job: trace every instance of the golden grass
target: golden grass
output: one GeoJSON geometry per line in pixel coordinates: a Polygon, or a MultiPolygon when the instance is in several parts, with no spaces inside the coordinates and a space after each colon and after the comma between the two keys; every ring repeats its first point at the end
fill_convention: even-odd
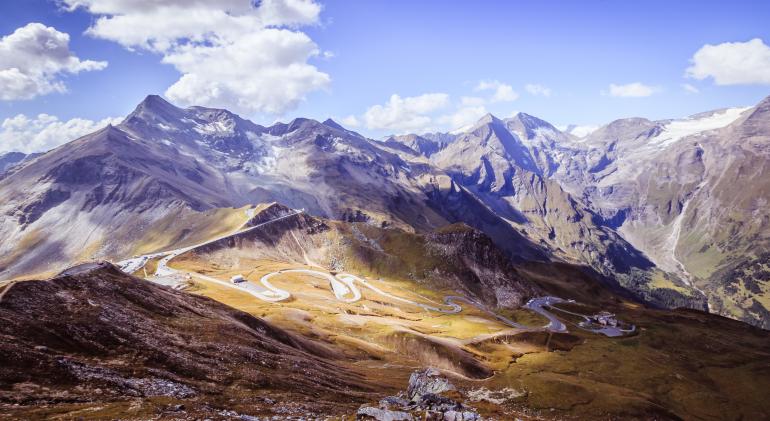
{"type": "MultiPolygon", "coordinates": [[[[510,328],[482,310],[466,304],[458,315],[428,312],[418,307],[401,304],[362,287],[362,301],[350,304],[340,302],[335,299],[326,280],[300,274],[287,274],[271,279],[271,283],[292,293],[293,299],[280,303],[265,303],[248,294],[201,280],[195,280],[191,290],[268,320],[273,324],[321,342],[338,351],[344,363],[383,385],[403,388],[410,371],[428,364],[459,370],[458,355],[470,356],[497,374],[486,380],[455,380],[463,388],[515,389],[523,394],[500,406],[481,402],[476,406],[484,413],[504,419],[522,408],[527,408],[528,414],[571,419],[594,419],[612,416],[641,419],[679,417],[683,418],[724,419],[742,416],[746,419],[757,419],[770,411],[770,403],[760,395],[770,388],[770,378],[760,374],[770,371],[770,351],[766,337],[747,334],[744,325],[696,313],[676,313],[648,310],[640,306],[619,304],[611,309],[623,319],[641,325],[641,332],[631,338],[608,338],[581,331],[570,325],[580,344],[567,351],[546,352],[546,347],[510,328]]],[[[294,264],[258,259],[240,259],[236,269],[211,264],[186,255],[172,261],[172,266],[181,270],[193,270],[224,280],[239,272],[255,283],[265,273],[298,267],[294,264]]],[[[432,291],[424,284],[406,279],[369,280],[389,293],[417,301],[438,304],[453,291],[432,291]]],[[[530,325],[545,324],[545,318],[522,309],[504,312],[506,316],[530,325]]],[[[572,310],[588,311],[597,309],[566,305],[572,310]]],[[[549,343],[558,342],[560,337],[555,334],[549,343]]]]}
{"type": "MultiPolygon", "coordinates": [[[[249,206],[238,208],[218,208],[203,212],[195,212],[183,214],[169,214],[159,220],[145,231],[144,236],[136,241],[132,255],[138,255],[152,253],[192,245],[233,232],[246,223],[248,219],[246,212],[249,206]]],[[[263,208],[268,205],[258,205],[257,212],[263,208]]]]}
{"type": "Polygon", "coordinates": [[[677,284],[670,280],[665,277],[665,273],[659,270],[655,270],[652,276],[651,281],[648,285],[653,289],[671,289],[688,296],[692,294],[691,290],[677,284]]]}

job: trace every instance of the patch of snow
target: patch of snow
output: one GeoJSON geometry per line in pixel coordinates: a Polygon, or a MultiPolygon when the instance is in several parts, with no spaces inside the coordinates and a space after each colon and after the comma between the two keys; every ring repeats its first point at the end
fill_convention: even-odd
{"type": "Polygon", "coordinates": [[[225,135],[232,135],[234,132],[234,123],[231,121],[214,121],[209,123],[203,124],[196,124],[193,128],[196,132],[202,135],[216,135],[220,136],[225,135]]]}
{"type": "Polygon", "coordinates": [[[556,136],[556,132],[553,129],[545,127],[538,127],[534,129],[534,131],[537,137],[538,136],[548,138],[552,138],[556,136]]]}
{"type": "Polygon", "coordinates": [[[744,108],[732,108],[703,117],[699,118],[690,118],[672,121],[663,126],[663,131],[656,136],[650,139],[650,144],[662,147],[666,147],[675,143],[682,138],[699,133],[724,127],[738,119],[743,112],[751,107],[744,108]]]}
{"type": "Polygon", "coordinates": [[[467,132],[475,126],[473,124],[469,124],[455,129],[449,132],[449,134],[456,135],[462,134],[467,132]]]}

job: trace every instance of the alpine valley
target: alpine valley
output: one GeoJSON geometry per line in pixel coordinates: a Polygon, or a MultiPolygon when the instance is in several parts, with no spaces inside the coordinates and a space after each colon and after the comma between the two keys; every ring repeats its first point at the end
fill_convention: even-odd
{"type": "Polygon", "coordinates": [[[524,112],[503,120],[488,114],[473,125],[451,133],[407,134],[371,140],[330,120],[297,119],[264,127],[223,109],[179,107],[151,94],[122,121],[41,154],[0,154],[0,412],[13,419],[310,419],[330,417],[388,420],[567,419],[767,419],[770,413],[770,146],[770,97],[751,107],[721,109],[672,120],[619,119],[580,137],[524,112]]]}

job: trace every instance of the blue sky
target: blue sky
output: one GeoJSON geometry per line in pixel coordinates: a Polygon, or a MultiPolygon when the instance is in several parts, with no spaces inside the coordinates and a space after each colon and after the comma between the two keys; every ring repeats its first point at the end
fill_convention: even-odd
{"type": "MultiPolygon", "coordinates": [[[[261,124],[298,116],[344,120],[366,135],[381,136],[389,132],[449,129],[483,111],[506,117],[520,110],[557,124],[603,124],[617,118],[635,116],[657,119],[683,116],[710,109],[753,104],[770,94],[770,69],[763,51],[770,42],[770,1],[525,1],[318,1],[319,10],[304,8],[300,16],[273,16],[274,27],[305,36],[292,51],[264,44],[239,45],[246,32],[237,32],[215,39],[232,43],[238,51],[259,51],[306,68],[295,75],[290,71],[270,79],[276,72],[255,76],[250,66],[261,67],[249,58],[230,58],[234,82],[222,87],[228,94],[204,95],[211,79],[222,76],[214,64],[197,84],[179,85],[171,95],[165,95],[184,73],[196,72],[199,58],[181,58],[181,47],[144,47],[120,32],[85,33],[100,17],[134,13],[129,6],[104,13],[98,0],[85,0],[86,5],[69,12],[50,0],[4,0],[0,5],[0,34],[6,36],[34,21],[70,35],[69,50],[77,59],[108,62],[102,70],[62,71],[50,77],[66,86],[66,92],[48,92],[28,99],[6,98],[0,101],[0,121],[22,114],[31,119],[43,112],[63,122],[75,118],[97,121],[126,115],[148,93],[162,94],[178,103],[229,107],[261,124]],[[694,56],[705,44],[718,45],[737,42],[735,55],[726,46],[703,60],[701,79],[684,76],[694,56]],[[750,74],[733,74],[745,70],[718,68],[729,61],[751,62],[750,74]],[[263,90],[291,83],[291,98],[280,98],[280,89],[265,97],[263,90]],[[529,93],[526,85],[539,85],[539,94],[529,93]],[[240,97],[239,79],[250,85],[240,97]],[[749,49],[745,43],[757,38],[762,40],[749,49]],[[315,47],[313,54],[295,50],[315,47]]],[[[136,32],[159,38],[158,28],[138,28],[136,32]]],[[[266,57],[267,62],[281,73],[282,60],[266,57]]],[[[303,0],[262,0],[266,3],[299,2],[303,0]]],[[[190,45],[182,36],[173,42],[190,45]]],[[[222,5],[233,4],[240,0],[223,0],[222,5]]],[[[204,7],[216,7],[218,1],[211,1],[204,7]]],[[[212,25],[212,32],[228,29],[212,25]]],[[[206,38],[197,48],[212,43],[206,38]]],[[[0,51],[0,72],[4,62],[0,51]]]]}

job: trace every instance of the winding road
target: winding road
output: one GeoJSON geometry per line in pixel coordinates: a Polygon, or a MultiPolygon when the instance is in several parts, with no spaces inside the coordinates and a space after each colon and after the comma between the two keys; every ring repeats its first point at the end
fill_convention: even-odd
{"type": "MultiPolygon", "coordinates": [[[[263,275],[257,284],[246,281],[235,283],[193,272],[183,273],[168,266],[171,260],[182,254],[200,247],[237,235],[261,228],[269,224],[300,214],[303,210],[294,210],[293,212],[247,228],[248,221],[234,232],[194,245],[167,251],[138,256],[118,262],[122,271],[131,274],[144,267],[150,260],[160,258],[155,273],[148,278],[149,281],[179,289],[184,287],[190,278],[195,278],[247,293],[263,301],[275,303],[287,300],[291,297],[290,293],[273,285],[269,280],[291,273],[297,273],[327,280],[336,299],[346,303],[354,303],[362,299],[362,295],[359,286],[370,290],[377,294],[395,301],[414,306],[430,311],[451,314],[459,313],[463,309],[458,300],[470,304],[499,320],[505,324],[518,329],[557,332],[568,332],[567,326],[545,307],[567,312],[552,306],[567,300],[550,296],[533,298],[523,307],[543,316],[549,321],[547,325],[538,327],[523,325],[490,310],[483,304],[473,299],[462,296],[445,296],[443,305],[426,304],[398,296],[382,290],[365,279],[349,273],[332,273],[311,269],[301,268],[280,270],[263,275]]],[[[619,336],[600,330],[594,330],[579,326],[586,330],[611,336],[619,336]]],[[[253,217],[254,209],[247,209],[249,220],[253,217]]],[[[583,317],[588,321],[588,316],[575,313],[570,313],[583,317]]]]}

